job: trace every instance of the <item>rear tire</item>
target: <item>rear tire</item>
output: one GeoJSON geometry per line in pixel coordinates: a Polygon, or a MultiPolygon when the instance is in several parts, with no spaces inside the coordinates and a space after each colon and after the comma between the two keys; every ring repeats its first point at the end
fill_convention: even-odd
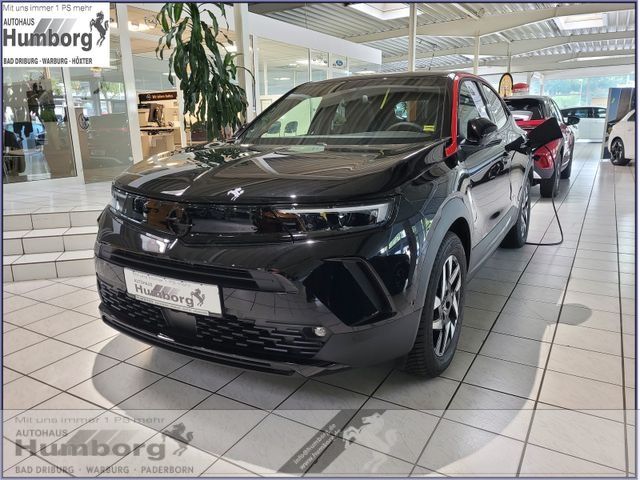
{"type": "Polygon", "coordinates": [[[615,138],[611,145],[611,163],[614,165],[623,166],[627,165],[631,160],[625,157],[625,150],[623,141],[619,138],[615,138]]]}
{"type": "Polygon", "coordinates": [[[561,173],[560,178],[563,179],[569,179],[571,174],[574,151],[575,145],[571,150],[571,154],[570,159],[567,165],[563,171],[561,173]]]}
{"type": "Polygon", "coordinates": [[[446,370],[453,358],[461,331],[463,311],[465,286],[467,267],[465,250],[459,237],[448,231],[437,253],[430,276],[419,326],[413,348],[405,358],[404,369],[411,373],[428,377],[436,377],[446,370]]]}
{"type": "MultiPolygon", "coordinates": [[[[559,167],[560,163],[558,161],[558,164],[554,166],[554,172],[551,178],[540,180],[540,193],[542,197],[546,198],[550,198],[555,197],[558,191],[560,176],[559,167]]],[[[562,158],[562,154],[560,154],[560,158],[562,158]]]]}
{"type": "Polygon", "coordinates": [[[530,217],[530,194],[531,184],[528,177],[526,183],[523,187],[523,193],[520,202],[517,221],[509,231],[501,243],[501,248],[522,248],[526,243],[528,233],[530,217]]]}

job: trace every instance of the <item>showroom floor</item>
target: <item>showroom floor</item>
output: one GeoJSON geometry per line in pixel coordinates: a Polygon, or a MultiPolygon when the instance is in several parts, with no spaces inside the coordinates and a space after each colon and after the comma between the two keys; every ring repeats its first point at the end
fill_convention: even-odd
{"type": "MultiPolygon", "coordinates": [[[[563,183],[558,203],[566,240],[560,247],[526,247],[518,251],[499,250],[469,285],[462,333],[454,362],[442,377],[425,381],[385,365],[312,378],[271,376],[214,365],[157,349],[117,334],[98,319],[98,301],[93,276],[4,283],[4,423],[4,476],[50,476],[67,472],[75,476],[103,476],[322,475],[384,474],[397,476],[562,475],[627,476],[635,473],[634,167],[614,167],[607,161],[598,161],[600,144],[579,143],[576,148],[572,179],[563,183]],[[18,441],[36,456],[16,446],[18,441]]],[[[530,241],[557,239],[551,203],[539,199],[535,188],[530,241]]]]}

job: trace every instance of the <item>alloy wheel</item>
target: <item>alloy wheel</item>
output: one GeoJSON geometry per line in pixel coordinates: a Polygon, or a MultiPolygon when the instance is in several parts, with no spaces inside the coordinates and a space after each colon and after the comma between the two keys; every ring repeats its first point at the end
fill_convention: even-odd
{"type": "Polygon", "coordinates": [[[619,140],[615,140],[612,146],[612,152],[611,152],[614,163],[617,163],[623,160],[622,155],[623,157],[623,148],[621,143],[619,140]]]}
{"type": "Polygon", "coordinates": [[[434,302],[432,331],[433,329],[433,343],[435,355],[439,357],[443,356],[450,344],[454,336],[457,327],[461,309],[460,300],[462,281],[461,268],[458,260],[456,256],[450,255],[445,261],[442,268],[434,302]]]}

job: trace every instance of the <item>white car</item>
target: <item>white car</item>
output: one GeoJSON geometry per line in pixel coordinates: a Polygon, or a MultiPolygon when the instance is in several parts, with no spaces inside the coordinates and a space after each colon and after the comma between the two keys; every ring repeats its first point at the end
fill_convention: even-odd
{"type": "Polygon", "coordinates": [[[608,147],[611,154],[611,162],[616,165],[626,165],[630,161],[635,159],[635,155],[636,113],[634,109],[628,113],[613,126],[609,134],[608,147]]]}
{"type": "Polygon", "coordinates": [[[574,128],[576,135],[576,139],[596,141],[602,141],[606,119],[606,108],[594,106],[586,106],[584,107],[572,107],[561,110],[562,115],[566,118],[570,116],[574,116],[580,118],[580,122],[574,128]]]}

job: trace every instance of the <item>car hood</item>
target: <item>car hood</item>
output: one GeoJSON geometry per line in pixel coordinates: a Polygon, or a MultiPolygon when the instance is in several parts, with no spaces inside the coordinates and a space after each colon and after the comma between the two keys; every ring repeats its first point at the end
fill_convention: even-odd
{"type": "Polygon", "coordinates": [[[427,143],[392,145],[329,146],[325,145],[257,146],[230,144],[211,144],[201,147],[189,147],[174,152],[157,155],[135,164],[114,180],[114,187],[149,197],[184,201],[246,204],[257,203],[273,203],[341,201],[391,194],[401,185],[421,175],[430,165],[443,159],[447,138],[427,143]]]}

